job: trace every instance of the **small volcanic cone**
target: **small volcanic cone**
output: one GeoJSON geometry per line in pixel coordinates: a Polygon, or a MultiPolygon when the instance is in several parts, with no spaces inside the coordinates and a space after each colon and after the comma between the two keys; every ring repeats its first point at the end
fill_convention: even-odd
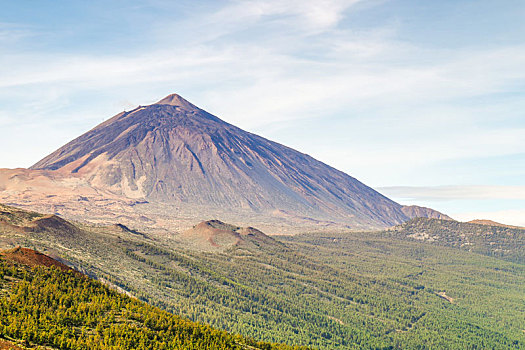
{"type": "Polygon", "coordinates": [[[73,269],[62,263],[46,255],[31,249],[25,248],[19,246],[12,249],[1,251],[0,250],[0,254],[4,259],[33,267],[36,266],[52,267],[53,266],[58,268],[63,271],[74,271],[73,269]]]}

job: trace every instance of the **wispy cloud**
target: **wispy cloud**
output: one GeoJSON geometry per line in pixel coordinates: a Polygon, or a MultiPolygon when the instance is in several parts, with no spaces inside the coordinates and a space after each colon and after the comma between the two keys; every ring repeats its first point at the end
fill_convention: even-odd
{"type": "Polygon", "coordinates": [[[28,26],[15,23],[4,22],[0,22],[0,43],[5,46],[6,45],[13,44],[25,38],[34,37],[38,35],[37,33],[28,26]]]}
{"type": "MultiPolygon", "coordinates": [[[[205,15],[194,25],[204,29],[206,35],[200,37],[196,40],[204,40],[208,42],[219,37],[229,36],[237,33],[259,27],[264,27],[272,32],[279,28],[282,36],[284,30],[292,31],[295,35],[306,36],[322,33],[335,27],[343,19],[345,11],[363,0],[257,0],[254,1],[231,1],[226,5],[218,10],[205,15]]],[[[191,23],[186,22],[185,25],[191,27],[191,23]]],[[[202,30],[198,30],[199,35],[204,32],[202,30]]]]}
{"type": "Polygon", "coordinates": [[[408,200],[423,200],[427,201],[438,200],[474,200],[512,199],[525,200],[525,186],[427,186],[423,187],[401,186],[378,187],[379,191],[389,196],[400,198],[405,198],[408,200]]]}
{"type": "Polygon", "coordinates": [[[476,219],[487,219],[506,224],[521,226],[525,226],[525,186],[457,186],[390,186],[377,188],[377,190],[402,204],[416,204],[431,207],[439,210],[459,221],[468,221],[476,219]]]}
{"type": "MultiPolygon", "coordinates": [[[[0,89],[19,87],[38,89],[45,85],[68,84],[63,94],[82,89],[112,89],[124,86],[138,86],[142,84],[170,84],[174,86],[183,86],[188,90],[199,88],[206,82],[213,86],[222,83],[220,90],[208,87],[200,93],[203,103],[209,105],[216,113],[251,126],[261,123],[316,116],[320,118],[337,112],[358,110],[364,106],[376,106],[376,111],[382,111],[382,106],[389,106],[391,115],[404,113],[404,121],[416,127],[422,123],[460,123],[474,116],[464,113],[460,119],[456,113],[436,114],[436,105],[452,100],[502,92],[525,79],[525,72],[519,69],[525,58],[525,47],[508,48],[498,53],[470,52],[470,61],[463,60],[464,53],[421,67],[392,67],[384,63],[362,63],[359,58],[353,59],[342,53],[338,60],[318,62],[261,49],[247,45],[236,45],[220,50],[203,47],[190,47],[183,50],[161,50],[127,57],[117,56],[82,56],[74,55],[57,57],[49,54],[5,55],[0,61],[3,67],[0,89]],[[482,76],[480,70],[486,71],[482,76]]],[[[391,47],[383,52],[378,55],[396,51],[391,47]]],[[[354,45],[366,45],[356,41],[354,45]]]]}

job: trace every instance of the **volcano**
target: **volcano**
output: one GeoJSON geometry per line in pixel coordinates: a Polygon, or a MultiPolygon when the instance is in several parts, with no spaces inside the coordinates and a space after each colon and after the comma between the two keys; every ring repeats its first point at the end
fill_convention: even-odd
{"type": "Polygon", "coordinates": [[[92,186],[124,197],[182,206],[196,206],[202,210],[218,208],[234,213],[240,211],[264,215],[287,215],[305,217],[314,220],[329,220],[362,227],[384,227],[407,221],[411,215],[403,207],[352,177],[303,153],[238,128],[197,107],[177,94],[172,94],[151,105],[138,107],[130,111],[120,113],[70,142],[33,165],[31,169],[48,170],[83,178],[92,186]]]}

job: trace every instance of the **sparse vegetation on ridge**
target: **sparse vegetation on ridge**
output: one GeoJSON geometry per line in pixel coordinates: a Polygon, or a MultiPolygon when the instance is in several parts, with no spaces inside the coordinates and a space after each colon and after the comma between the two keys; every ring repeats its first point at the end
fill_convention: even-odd
{"type": "Polygon", "coordinates": [[[457,248],[520,263],[525,264],[525,229],[498,224],[494,225],[446,220],[422,218],[416,218],[383,232],[387,236],[393,236],[404,239],[425,241],[429,243],[457,248]]]}

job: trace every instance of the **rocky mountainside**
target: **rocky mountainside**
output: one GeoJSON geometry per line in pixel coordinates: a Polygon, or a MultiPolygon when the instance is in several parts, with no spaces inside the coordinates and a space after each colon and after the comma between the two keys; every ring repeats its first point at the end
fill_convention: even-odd
{"type": "Polygon", "coordinates": [[[403,206],[402,211],[407,217],[412,218],[418,218],[418,217],[438,219],[445,220],[454,220],[446,215],[430,208],[422,207],[414,205],[409,206],[403,206]]]}
{"type": "MultiPolygon", "coordinates": [[[[227,123],[174,94],[148,106],[140,106],[131,111],[120,113],[57,150],[34,165],[31,169],[51,171],[66,176],[85,179],[94,188],[132,199],[190,207],[195,206],[202,212],[218,208],[235,213],[241,211],[270,215],[284,212],[288,215],[342,223],[360,228],[369,227],[385,227],[403,222],[414,216],[414,210],[407,211],[399,204],[389,199],[352,177],[300,152],[245,131],[227,123]]],[[[416,212],[426,216],[439,215],[430,210],[416,212]]]]}

